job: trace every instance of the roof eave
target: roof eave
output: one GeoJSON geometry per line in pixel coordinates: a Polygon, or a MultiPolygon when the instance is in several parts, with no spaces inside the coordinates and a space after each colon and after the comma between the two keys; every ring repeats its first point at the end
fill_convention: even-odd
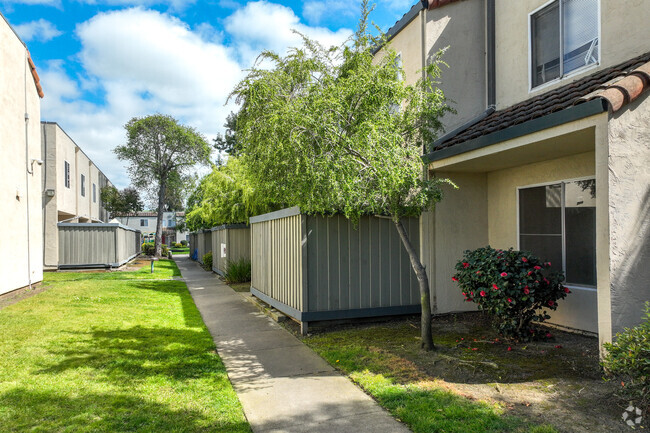
{"type": "Polygon", "coordinates": [[[427,164],[461,154],[502,142],[575,121],[609,111],[609,103],[603,98],[597,98],[592,100],[537,118],[528,121],[490,134],[481,136],[449,147],[437,150],[422,156],[422,161],[427,164]]]}

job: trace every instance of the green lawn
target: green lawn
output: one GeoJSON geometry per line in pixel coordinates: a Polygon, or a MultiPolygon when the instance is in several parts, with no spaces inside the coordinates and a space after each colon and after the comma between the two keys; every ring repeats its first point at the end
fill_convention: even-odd
{"type": "Polygon", "coordinates": [[[415,363],[403,356],[403,352],[419,352],[417,330],[402,326],[396,327],[379,325],[345,330],[325,332],[302,339],[305,343],[358,384],[396,417],[405,423],[416,433],[434,432],[459,433],[509,432],[552,433],[557,431],[549,425],[532,425],[521,418],[507,415],[503,405],[471,400],[447,390],[415,363]]]}
{"type": "Polygon", "coordinates": [[[189,254],[189,248],[174,248],[173,252],[172,250],[172,255],[178,255],[189,254]]]}
{"type": "Polygon", "coordinates": [[[0,432],[192,432],[196,431],[249,432],[250,428],[210,336],[183,282],[168,279],[181,274],[173,261],[156,262],[156,272],[151,276],[148,266],[136,272],[46,274],[44,283],[51,286],[47,291],[0,310],[0,432]]]}

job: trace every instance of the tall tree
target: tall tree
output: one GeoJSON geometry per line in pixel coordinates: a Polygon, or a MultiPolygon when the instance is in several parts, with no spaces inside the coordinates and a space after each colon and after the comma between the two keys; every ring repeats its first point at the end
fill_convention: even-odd
{"type": "Polygon", "coordinates": [[[277,209],[271,203],[266,196],[261,195],[249,178],[245,168],[238,158],[231,156],[225,165],[214,168],[212,173],[203,179],[188,201],[188,210],[186,219],[187,227],[191,230],[213,227],[220,224],[248,223],[249,217],[265,213],[277,209]]]}
{"type": "Polygon", "coordinates": [[[124,214],[141,211],[144,207],[137,189],[130,187],[120,190],[113,186],[106,186],[101,189],[100,194],[100,199],[102,202],[104,207],[112,216],[116,214],[124,214]]]}
{"type": "Polygon", "coordinates": [[[237,117],[236,130],[244,163],[249,167],[249,174],[262,193],[274,202],[300,206],[304,212],[327,214],[338,211],[354,221],[364,214],[383,215],[391,218],[406,250],[419,283],[422,309],[422,348],[432,350],[431,310],[428,276],[403,224],[404,218],[418,216],[441,198],[440,184],[446,180],[423,177],[422,144],[432,141],[441,128],[440,117],[449,110],[435,80],[440,76],[439,56],[426,67],[426,78],[408,86],[403,80],[397,56],[384,39],[371,36],[367,29],[369,10],[367,0],[362,2],[362,16],[356,34],[342,47],[326,48],[303,35],[303,46],[281,56],[271,52],[263,52],[258,63],[238,85],[232,95],[241,106],[237,117]],[[378,57],[372,53],[379,44],[384,44],[378,57]]]}
{"type": "Polygon", "coordinates": [[[156,114],[140,118],[134,117],[125,126],[127,133],[127,144],[114,148],[118,158],[129,162],[128,171],[133,183],[136,187],[144,189],[156,194],[157,198],[157,218],[155,242],[155,255],[160,257],[162,250],[161,244],[162,232],[162,217],[166,202],[169,198],[168,187],[188,174],[191,168],[197,164],[208,164],[211,150],[205,138],[192,127],[179,124],[177,120],[168,115],[156,114]]]}
{"type": "Polygon", "coordinates": [[[218,133],[216,138],[213,141],[213,147],[220,152],[224,152],[232,156],[236,156],[240,153],[241,147],[238,141],[236,132],[237,118],[237,113],[231,112],[227,117],[225,124],[224,123],[225,130],[224,134],[218,133]]]}

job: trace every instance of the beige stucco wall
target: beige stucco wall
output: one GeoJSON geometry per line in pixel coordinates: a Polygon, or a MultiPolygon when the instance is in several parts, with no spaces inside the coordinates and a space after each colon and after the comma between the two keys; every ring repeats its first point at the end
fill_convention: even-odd
{"type": "MultiPolygon", "coordinates": [[[[601,49],[600,64],[579,74],[562,79],[555,85],[545,86],[539,91],[529,92],[529,43],[528,14],[548,2],[548,0],[496,0],[496,84],[497,108],[501,109],[588,75],[598,70],[615,65],[650,51],[650,28],[647,24],[650,20],[650,10],[645,0],[632,0],[622,3],[617,0],[600,0],[601,16],[601,28],[600,41],[601,49]]],[[[470,2],[459,2],[464,5],[470,2]]]]}
{"type": "Polygon", "coordinates": [[[448,132],[459,126],[486,110],[486,76],[485,13],[486,9],[484,0],[467,0],[448,4],[427,12],[426,41],[427,59],[431,59],[441,49],[448,47],[443,58],[450,68],[443,66],[440,87],[449,101],[449,105],[456,110],[456,114],[447,114],[443,119],[443,124],[448,132]]]}
{"type": "MultiPolygon", "coordinates": [[[[422,58],[423,54],[422,45],[422,11],[421,13],[396,35],[389,41],[389,47],[399,54],[401,54],[402,62],[402,66],[404,70],[404,79],[407,84],[414,84],[421,78],[422,74],[423,63],[422,58]]],[[[381,51],[379,57],[381,57],[381,51]]]]}
{"type": "Polygon", "coordinates": [[[90,177],[88,185],[88,196],[90,211],[89,215],[95,220],[100,219],[99,200],[99,194],[100,194],[98,182],[99,180],[99,171],[97,167],[91,162],[89,166],[89,175],[90,177]],[[93,184],[95,189],[95,201],[93,201],[93,184]]]}
{"type": "MultiPolygon", "coordinates": [[[[51,125],[55,132],[54,141],[54,145],[56,149],[57,169],[58,176],[56,180],[57,186],[56,192],[57,204],[57,211],[64,212],[73,216],[77,214],[77,194],[78,174],[76,164],[76,145],[58,125],[51,125]],[[70,165],[70,187],[65,187],[65,174],[64,167],[66,160],[70,165]]],[[[48,130],[48,141],[49,139],[49,128],[48,130]]]]}
{"type": "Polygon", "coordinates": [[[1,15],[0,17],[0,156],[0,203],[2,203],[3,222],[0,228],[0,294],[20,288],[42,280],[42,251],[43,245],[41,199],[42,166],[34,164],[34,174],[25,176],[30,159],[42,159],[40,144],[40,100],[28,65],[26,48],[14,33],[1,15]],[[26,132],[25,116],[26,112],[30,116],[26,132]],[[26,220],[29,202],[29,226],[26,220]],[[28,257],[31,262],[31,271],[28,270],[28,257]],[[26,140],[28,145],[26,156],[26,140]]]}
{"type": "Polygon", "coordinates": [[[433,211],[423,214],[421,218],[422,257],[429,276],[431,292],[435,298],[432,308],[434,313],[441,313],[476,310],[475,304],[465,302],[457,284],[451,280],[455,265],[465,250],[478,248],[487,244],[488,240],[487,207],[487,179],[485,173],[459,173],[437,172],[436,177],[451,179],[458,188],[444,185],[444,199],[436,205],[433,211]]]}
{"type": "Polygon", "coordinates": [[[647,121],[650,117],[650,96],[646,93],[643,97],[626,107],[609,121],[609,143],[609,201],[608,212],[610,225],[609,230],[610,245],[609,256],[612,327],[612,333],[620,332],[623,328],[638,325],[642,317],[643,303],[650,300],[650,219],[650,125],[647,121]]]}
{"type": "Polygon", "coordinates": [[[76,215],[78,215],[83,222],[91,222],[86,220],[90,217],[90,193],[89,189],[90,169],[90,159],[83,153],[79,147],[76,147],[76,176],[75,180],[77,205],[76,210],[76,215]],[[82,187],[81,178],[82,174],[85,178],[85,195],[82,196],[82,187]]]}

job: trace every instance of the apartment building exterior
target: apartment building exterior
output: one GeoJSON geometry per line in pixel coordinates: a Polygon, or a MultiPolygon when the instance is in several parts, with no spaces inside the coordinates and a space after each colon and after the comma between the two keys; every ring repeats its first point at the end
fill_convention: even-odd
{"type": "Polygon", "coordinates": [[[101,200],[101,189],[112,184],[104,174],[96,165],[60,126],[54,122],[42,122],[40,135],[43,159],[45,163],[42,190],[43,237],[44,241],[42,260],[46,269],[55,269],[59,264],[59,234],[57,224],[61,222],[74,223],[89,223],[108,222],[108,215],[101,200]]]}
{"type": "Polygon", "coordinates": [[[446,191],[445,199],[421,217],[421,255],[429,273],[435,312],[464,311],[475,308],[464,301],[450,275],[464,250],[485,246],[528,250],[552,262],[554,269],[563,271],[572,292],[559,306],[551,321],[560,326],[598,334],[601,342],[610,341],[614,333],[640,322],[643,303],[650,299],[650,268],[644,264],[650,259],[650,53],[650,11],[642,2],[606,0],[425,0],[415,5],[388,33],[392,49],[400,53],[407,81],[418,80],[423,65],[448,46],[440,86],[457,112],[444,120],[446,134],[427,146],[423,159],[428,167],[428,175],[451,179],[459,189],[446,191]]]}
{"type": "Polygon", "coordinates": [[[11,27],[2,14],[0,14],[0,156],[0,197],[4,218],[0,235],[2,246],[0,250],[0,295],[41,281],[43,276],[42,253],[43,242],[42,233],[41,190],[42,174],[40,140],[40,99],[44,96],[36,69],[27,48],[11,27]]]}
{"type": "MultiPolygon", "coordinates": [[[[157,219],[157,212],[136,212],[132,213],[112,215],[116,219],[122,224],[141,231],[145,241],[153,241],[155,236],[157,219]]],[[[163,212],[163,235],[162,242],[167,245],[184,240],[189,240],[189,231],[178,230],[178,223],[186,217],[184,212],[170,212],[163,212]]]]}

